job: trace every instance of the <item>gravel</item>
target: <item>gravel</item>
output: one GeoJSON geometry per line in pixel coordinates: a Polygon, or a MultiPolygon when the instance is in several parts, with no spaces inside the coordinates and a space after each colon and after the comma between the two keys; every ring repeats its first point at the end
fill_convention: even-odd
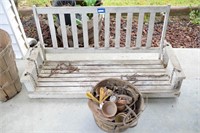
{"type": "MultiPolygon", "coordinates": [[[[190,23],[187,16],[183,16],[185,17],[170,17],[166,34],[166,40],[170,43],[171,43],[174,48],[200,48],[200,25],[195,25],[190,23]]],[[[34,38],[38,40],[38,37],[34,19],[32,15],[27,17],[21,17],[22,23],[24,27],[25,32],[28,38],[29,37],[34,38]]],[[[40,17],[40,21],[43,34],[44,41],[49,47],[52,46],[51,37],[48,24],[44,16],[40,17]]],[[[152,41],[152,46],[155,47],[159,45],[160,38],[161,36],[162,26],[163,26],[159,19],[157,20],[154,27],[154,31],[152,41]]],[[[125,46],[126,34],[126,19],[121,19],[120,41],[120,46],[123,47],[125,46]]],[[[110,24],[110,46],[112,47],[114,46],[115,32],[115,19],[111,17],[110,24]]],[[[131,41],[131,46],[135,46],[135,43],[137,36],[136,37],[137,31],[137,22],[133,20],[132,24],[131,41]]],[[[148,23],[144,23],[143,27],[142,46],[145,46],[147,37],[148,29],[148,23]]],[[[100,46],[104,46],[104,22],[102,22],[102,27],[103,27],[100,33],[100,46]]],[[[60,41],[60,37],[57,36],[59,46],[62,46],[62,42],[60,41]]],[[[94,42],[90,40],[90,44],[94,42]]]]}

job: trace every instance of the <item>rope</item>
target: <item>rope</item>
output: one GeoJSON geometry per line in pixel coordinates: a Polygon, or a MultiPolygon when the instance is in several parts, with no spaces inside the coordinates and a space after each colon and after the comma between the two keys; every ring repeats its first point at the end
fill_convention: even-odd
{"type": "Polygon", "coordinates": [[[123,122],[124,126],[129,125],[126,123],[126,119],[128,119],[128,118],[131,114],[131,112],[134,116],[136,120],[137,123],[138,121],[138,117],[136,113],[127,105],[125,105],[126,107],[129,111],[127,115],[124,119],[123,122]]]}
{"type": "Polygon", "coordinates": [[[166,74],[154,75],[143,75],[135,73],[132,75],[121,75],[121,78],[123,81],[123,77],[127,79],[126,80],[130,81],[134,81],[130,83],[135,84],[137,82],[138,82],[137,76],[138,77],[150,77],[155,78],[153,77],[157,78],[161,77],[170,76],[166,74]]]}
{"type": "MultiPolygon", "coordinates": [[[[127,108],[123,111],[126,115],[123,119],[123,121],[122,122],[118,122],[107,120],[103,117],[99,115],[98,115],[93,112],[93,114],[95,118],[95,120],[98,126],[106,131],[113,132],[117,132],[123,130],[127,128],[131,128],[137,125],[139,116],[143,112],[144,108],[143,99],[141,95],[139,95],[141,93],[136,92],[139,91],[133,86],[128,84],[128,85],[121,83],[123,86],[123,90],[130,91],[132,97],[133,97],[134,101],[129,105],[125,105],[126,107],[127,108]],[[136,97],[138,98],[134,98],[138,93],[139,96],[136,97]],[[128,90],[128,88],[131,88],[132,91],[128,90]],[[132,94],[133,93],[135,94],[132,94]]],[[[115,81],[113,84],[112,82],[112,81],[107,82],[108,85],[112,84],[115,86],[116,85],[121,87],[122,86],[118,85],[114,83],[119,81],[115,81]]],[[[114,87],[112,87],[113,91],[117,89],[114,87]]],[[[103,82],[102,84],[104,84],[103,82]]],[[[121,91],[120,93],[122,93],[121,91]]]]}
{"type": "Polygon", "coordinates": [[[57,64],[58,65],[54,68],[52,68],[50,74],[47,76],[41,76],[41,75],[37,77],[44,78],[48,78],[55,74],[59,74],[60,73],[57,71],[61,70],[59,71],[66,70],[68,71],[66,72],[61,74],[67,74],[72,73],[76,71],[78,72],[79,71],[78,67],[75,67],[71,65],[71,63],[68,64],[68,65],[64,63],[61,63],[57,64]]]}
{"type": "Polygon", "coordinates": [[[30,76],[32,80],[35,84],[37,87],[37,83],[36,80],[32,74],[28,72],[27,73],[26,71],[25,76],[28,75],[30,76]]]}
{"type": "Polygon", "coordinates": [[[121,75],[122,78],[125,77],[129,80],[134,79],[137,77],[162,77],[169,76],[167,74],[153,75],[141,75],[136,73],[132,75],[121,75]]]}
{"type": "Polygon", "coordinates": [[[29,58],[27,58],[27,60],[32,61],[34,63],[37,75],[38,77],[39,73],[37,65],[36,60],[29,58]]]}

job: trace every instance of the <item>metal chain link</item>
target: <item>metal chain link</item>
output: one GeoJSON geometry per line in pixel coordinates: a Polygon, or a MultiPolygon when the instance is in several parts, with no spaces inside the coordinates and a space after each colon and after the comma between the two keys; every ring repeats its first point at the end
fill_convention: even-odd
{"type": "Polygon", "coordinates": [[[32,53],[34,50],[35,49],[39,46],[35,45],[36,46],[32,47],[29,53],[29,58],[32,54],[32,53]]]}
{"type": "Polygon", "coordinates": [[[174,74],[176,70],[177,69],[173,68],[170,78],[170,83],[172,83],[172,81],[174,74]]]}
{"type": "Polygon", "coordinates": [[[37,65],[35,60],[31,59],[32,58],[27,58],[27,60],[32,61],[34,63],[37,75],[38,77],[39,75],[39,73],[37,65]]]}
{"type": "Polygon", "coordinates": [[[37,84],[36,79],[34,77],[31,73],[27,72],[26,71],[25,76],[28,75],[29,75],[35,84],[36,86],[37,84]]]}

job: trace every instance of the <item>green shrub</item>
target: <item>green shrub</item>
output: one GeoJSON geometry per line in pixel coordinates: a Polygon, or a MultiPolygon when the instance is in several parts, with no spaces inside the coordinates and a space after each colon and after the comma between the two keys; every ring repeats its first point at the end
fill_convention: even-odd
{"type": "Polygon", "coordinates": [[[199,24],[200,26],[200,10],[192,10],[189,15],[190,21],[192,24],[199,24]]]}
{"type": "Polygon", "coordinates": [[[87,7],[88,6],[95,6],[97,0],[84,0],[84,1],[87,7]]]}
{"type": "Polygon", "coordinates": [[[50,0],[27,0],[25,1],[29,4],[27,5],[32,5],[43,6],[50,5],[50,0]]]}

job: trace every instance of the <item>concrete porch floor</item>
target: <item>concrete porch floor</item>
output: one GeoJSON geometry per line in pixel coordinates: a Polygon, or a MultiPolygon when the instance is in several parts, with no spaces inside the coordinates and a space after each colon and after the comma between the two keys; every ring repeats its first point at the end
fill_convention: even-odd
{"type": "MultiPolygon", "coordinates": [[[[0,133],[80,133],[99,133],[103,131],[98,128],[94,121],[92,114],[87,105],[87,99],[29,99],[26,91],[23,87],[22,92],[10,100],[4,103],[0,103],[0,133]]],[[[156,132],[163,133],[200,133],[200,49],[174,49],[186,76],[181,89],[181,94],[179,98],[169,99],[149,99],[145,109],[140,118],[137,126],[126,131],[126,133],[130,133],[134,132],[141,133],[152,133],[156,132]]],[[[18,59],[17,63],[19,70],[20,76],[24,69],[24,61],[18,59]]]]}

